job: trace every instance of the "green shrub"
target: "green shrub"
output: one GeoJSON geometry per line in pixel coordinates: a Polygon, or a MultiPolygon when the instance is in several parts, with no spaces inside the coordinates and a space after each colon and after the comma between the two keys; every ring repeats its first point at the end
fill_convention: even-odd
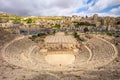
{"type": "Polygon", "coordinates": [[[51,24],[52,28],[59,29],[60,29],[60,24],[51,24]]]}
{"type": "Polygon", "coordinates": [[[44,33],[41,33],[37,34],[37,37],[43,36],[47,35],[44,33]]]}
{"type": "Polygon", "coordinates": [[[95,26],[95,24],[93,24],[86,22],[74,22],[74,26],[77,28],[80,26],[95,26]]]}
{"type": "Polygon", "coordinates": [[[109,36],[112,36],[113,34],[109,32],[105,33],[109,36]]]}
{"type": "Polygon", "coordinates": [[[85,41],[85,39],[84,38],[80,38],[79,37],[80,41],[85,41]]]}

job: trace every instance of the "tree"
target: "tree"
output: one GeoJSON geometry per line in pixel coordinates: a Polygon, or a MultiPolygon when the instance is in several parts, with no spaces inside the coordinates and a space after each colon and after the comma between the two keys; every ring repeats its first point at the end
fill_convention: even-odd
{"type": "Polygon", "coordinates": [[[87,18],[88,18],[87,14],[86,17],[87,18]]]}
{"type": "Polygon", "coordinates": [[[59,29],[60,29],[60,24],[51,24],[52,28],[59,29]]]}
{"type": "Polygon", "coordinates": [[[73,32],[75,33],[73,34],[75,38],[77,38],[78,40],[79,36],[77,33],[78,32],[73,32]]]}
{"type": "Polygon", "coordinates": [[[116,21],[118,22],[115,24],[120,25],[120,21],[116,21]]]}
{"type": "Polygon", "coordinates": [[[85,26],[84,31],[85,33],[89,31],[90,30],[86,27],[85,26]]]}
{"type": "Polygon", "coordinates": [[[29,17],[26,21],[26,23],[32,23],[34,21],[30,18],[29,17]]]}

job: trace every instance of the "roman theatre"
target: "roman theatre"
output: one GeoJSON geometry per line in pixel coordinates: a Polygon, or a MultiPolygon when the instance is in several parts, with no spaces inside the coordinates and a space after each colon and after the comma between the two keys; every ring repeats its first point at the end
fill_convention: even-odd
{"type": "Polygon", "coordinates": [[[13,40],[5,45],[2,50],[2,56],[6,62],[7,61],[10,64],[15,65],[21,67],[25,69],[37,71],[45,70],[54,71],[61,71],[80,70],[89,70],[105,66],[111,62],[116,58],[118,53],[116,48],[113,44],[99,36],[97,36],[91,35],[89,38],[84,36],[83,34],[83,37],[87,40],[84,42],[80,42],[73,36],[69,34],[69,35],[62,32],[58,32],[54,35],[49,35],[44,38],[44,42],[40,43],[36,43],[29,39],[28,36],[19,36],[17,37],[13,40]]]}

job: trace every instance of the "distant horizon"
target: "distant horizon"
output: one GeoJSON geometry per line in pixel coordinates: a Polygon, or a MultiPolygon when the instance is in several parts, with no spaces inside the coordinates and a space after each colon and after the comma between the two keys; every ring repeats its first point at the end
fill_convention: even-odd
{"type": "Polygon", "coordinates": [[[98,14],[100,16],[109,16],[116,17],[120,16],[120,0],[68,0],[70,1],[64,0],[37,0],[33,1],[29,0],[0,0],[0,12],[4,12],[8,14],[11,14],[19,16],[70,16],[74,15],[83,16],[85,17],[87,14],[87,16],[91,16],[95,14],[98,14]]]}
{"type": "MultiPolygon", "coordinates": [[[[86,16],[78,15],[59,15],[61,16],[57,15],[53,15],[51,16],[47,15],[41,16],[43,15],[18,15],[10,13],[2,12],[0,10],[0,14],[5,14],[18,16],[25,17],[65,17],[63,16],[68,17],[76,16],[80,17],[84,17],[89,16],[87,17],[91,17],[95,14],[91,15],[84,15],[86,16]]],[[[98,13],[98,17],[120,17],[120,15],[116,16],[104,15],[106,16],[102,15],[100,16],[98,13]]]]}

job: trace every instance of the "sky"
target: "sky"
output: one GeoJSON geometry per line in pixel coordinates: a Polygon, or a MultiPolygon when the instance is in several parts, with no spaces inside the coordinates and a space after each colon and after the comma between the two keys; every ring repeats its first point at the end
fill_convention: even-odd
{"type": "Polygon", "coordinates": [[[74,15],[83,16],[90,16],[94,14],[98,14],[100,16],[120,16],[120,0],[0,0],[0,12],[4,12],[17,15],[30,16],[70,16],[74,15]]]}

